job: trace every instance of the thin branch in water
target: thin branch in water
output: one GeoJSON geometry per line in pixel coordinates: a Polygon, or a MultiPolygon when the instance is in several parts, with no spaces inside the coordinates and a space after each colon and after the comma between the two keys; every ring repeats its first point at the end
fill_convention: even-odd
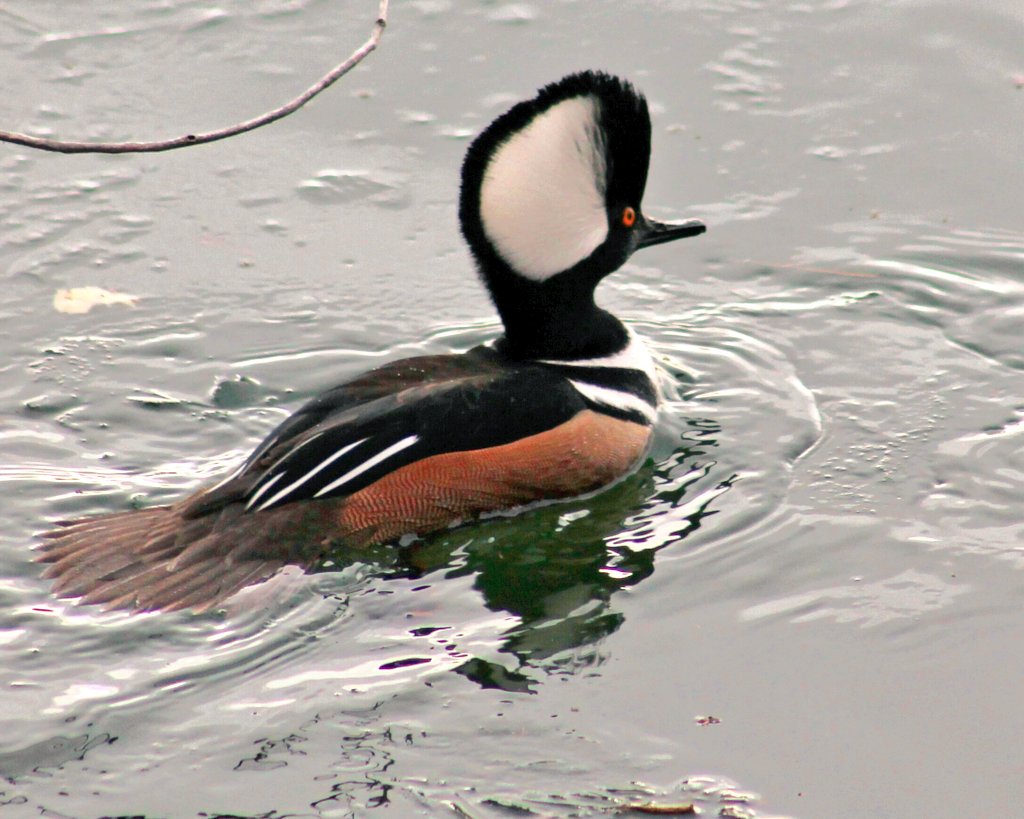
{"type": "Polygon", "coordinates": [[[369,38],[343,62],[338,65],[296,98],[279,107],[244,122],[206,133],[185,135],[166,140],[147,142],[117,142],[113,143],[69,141],[56,140],[0,130],[0,142],[8,142],[46,151],[66,153],[131,153],[158,152],[207,143],[223,139],[256,129],[289,115],[303,106],[350,71],[377,48],[388,22],[388,10],[389,0],[380,0],[377,18],[369,38]]]}

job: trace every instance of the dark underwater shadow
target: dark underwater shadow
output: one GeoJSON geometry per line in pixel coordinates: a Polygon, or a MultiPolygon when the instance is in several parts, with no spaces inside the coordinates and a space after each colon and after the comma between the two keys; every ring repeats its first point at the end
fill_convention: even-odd
{"type": "MultiPolygon", "coordinates": [[[[95,747],[110,744],[117,739],[106,733],[94,733],[75,736],[56,736],[13,751],[0,753],[0,777],[11,784],[15,784],[16,778],[29,774],[52,775],[50,771],[58,769],[68,762],[84,760],[87,753],[95,747]]],[[[0,791],[0,800],[6,794],[0,791]]]]}

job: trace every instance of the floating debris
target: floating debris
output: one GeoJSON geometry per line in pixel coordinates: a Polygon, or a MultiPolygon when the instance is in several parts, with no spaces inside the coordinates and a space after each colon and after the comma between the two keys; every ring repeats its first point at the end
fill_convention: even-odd
{"type": "Polygon", "coordinates": [[[53,306],[58,312],[70,314],[81,314],[88,313],[94,306],[101,305],[107,306],[118,305],[135,306],[139,297],[125,293],[118,293],[94,286],[82,287],[58,290],[53,299],[53,306]]]}
{"type": "Polygon", "coordinates": [[[673,804],[643,803],[627,805],[620,808],[620,813],[635,813],[647,815],[674,816],[689,815],[696,815],[696,810],[692,802],[673,804]]]}

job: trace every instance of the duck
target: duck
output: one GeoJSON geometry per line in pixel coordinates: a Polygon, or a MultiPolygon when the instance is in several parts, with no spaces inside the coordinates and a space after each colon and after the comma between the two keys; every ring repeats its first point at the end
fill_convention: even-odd
{"type": "Polygon", "coordinates": [[[641,210],[651,151],[651,122],[646,99],[627,79],[589,69],[564,76],[498,116],[470,143],[462,167],[458,214],[462,234],[503,327],[501,336],[462,353],[425,355],[389,362],[314,396],[273,430],[240,466],[217,483],[169,505],[115,512],[62,523],[42,535],[36,554],[57,597],[129,612],[215,609],[243,589],[268,580],[288,565],[310,571],[336,549],[358,550],[428,534],[484,515],[594,493],[629,475],[647,453],[658,415],[659,393],[655,363],[639,337],[595,300],[595,288],[638,250],[706,232],[701,220],[656,221],[641,210]]]}

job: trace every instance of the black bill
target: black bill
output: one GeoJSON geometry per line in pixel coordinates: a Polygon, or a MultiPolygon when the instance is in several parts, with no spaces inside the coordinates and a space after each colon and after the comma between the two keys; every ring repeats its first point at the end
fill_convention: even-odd
{"type": "Polygon", "coordinates": [[[692,219],[679,222],[665,223],[644,217],[639,233],[638,249],[647,247],[678,239],[696,236],[706,232],[706,225],[698,219],[692,219]]]}

